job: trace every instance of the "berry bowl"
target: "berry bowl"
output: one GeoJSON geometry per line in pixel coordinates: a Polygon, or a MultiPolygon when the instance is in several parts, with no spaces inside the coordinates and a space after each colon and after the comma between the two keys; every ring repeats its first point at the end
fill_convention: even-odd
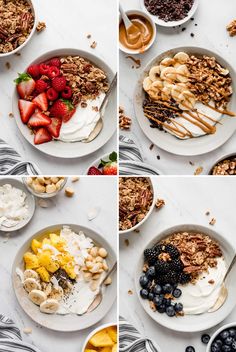
{"type": "Polygon", "coordinates": [[[175,225],[163,231],[154,237],[143,249],[138,256],[139,259],[136,267],[135,278],[136,293],[143,308],[152,319],[163,326],[176,331],[187,332],[194,332],[206,330],[218,324],[226,318],[231,312],[236,304],[234,296],[235,288],[235,283],[233,279],[234,272],[227,279],[228,297],[220,309],[212,313],[208,312],[218,298],[219,292],[224,275],[234,255],[235,251],[231,244],[224,236],[224,234],[220,234],[213,230],[203,226],[194,224],[175,225]],[[195,260],[201,264],[196,264],[195,260]]]}
{"type": "Polygon", "coordinates": [[[51,156],[61,158],[79,158],[95,152],[105,144],[116,131],[116,119],[117,93],[116,86],[110,94],[106,105],[99,114],[99,109],[110,84],[114,77],[114,72],[103,60],[88,52],[70,48],[50,51],[39,57],[27,66],[26,71],[15,80],[16,86],[13,96],[13,111],[18,128],[22,135],[29,143],[40,151],[51,156]],[[89,140],[91,133],[98,129],[101,116],[103,125],[95,139],[89,140]]]}
{"type": "Polygon", "coordinates": [[[87,175],[93,176],[100,175],[117,175],[117,153],[115,152],[111,152],[113,153],[103,155],[103,156],[93,161],[93,162],[86,170],[84,174],[87,175]]]}
{"type": "Polygon", "coordinates": [[[217,330],[213,335],[210,340],[207,346],[206,352],[219,352],[223,351],[227,352],[234,351],[236,350],[236,322],[232,322],[224,325],[217,330]],[[229,347],[233,347],[232,349],[229,347]],[[222,346],[227,346],[225,347],[222,346]]]}

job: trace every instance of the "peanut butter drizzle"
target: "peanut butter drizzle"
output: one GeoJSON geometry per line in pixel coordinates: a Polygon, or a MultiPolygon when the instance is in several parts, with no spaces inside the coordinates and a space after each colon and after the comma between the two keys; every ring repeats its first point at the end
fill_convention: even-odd
{"type": "Polygon", "coordinates": [[[213,110],[222,114],[224,114],[232,117],[236,117],[236,114],[233,112],[227,110],[223,110],[217,109],[217,108],[210,105],[211,104],[204,103],[205,105],[213,110]]]}

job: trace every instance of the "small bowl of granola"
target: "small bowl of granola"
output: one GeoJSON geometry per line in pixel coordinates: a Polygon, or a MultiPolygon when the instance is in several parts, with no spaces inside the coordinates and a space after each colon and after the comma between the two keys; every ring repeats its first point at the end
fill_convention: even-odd
{"type": "Polygon", "coordinates": [[[64,187],[67,182],[67,178],[65,177],[58,176],[48,177],[44,176],[46,177],[23,177],[23,182],[29,192],[35,196],[41,198],[51,198],[57,195],[64,187]]]}
{"type": "Polygon", "coordinates": [[[219,159],[209,171],[208,173],[209,175],[220,176],[229,176],[236,175],[236,153],[232,153],[223,156],[219,159]]]}
{"type": "Polygon", "coordinates": [[[23,48],[31,39],[36,29],[36,22],[37,24],[35,8],[32,0],[21,0],[15,1],[11,0],[1,5],[2,7],[0,10],[0,21],[1,25],[0,30],[0,58],[15,54],[17,52],[23,48]]]}
{"type": "Polygon", "coordinates": [[[120,177],[119,180],[119,233],[122,234],[128,233],[135,230],[145,222],[148,218],[152,212],[155,205],[155,189],[152,181],[150,177],[120,177]]]}
{"type": "Polygon", "coordinates": [[[156,236],[145,246],[140,254],[135,276],[136,291],[142,306],[149,316],[158,323],[175,331],[192,332],[206,330],[216,325],[225,319],[233,309],[236,303],[234,297],[235,287],[234,278],[235,272],[228,276],[226,284],[228,291],[228,296],[221,308],[214,312],[210,312],[219,296],[221,288],[225,275],[234,255],[235,251],[230,242],[220,234],[204,226],[193,224],[183,224],[166,229],[156,236]]]}

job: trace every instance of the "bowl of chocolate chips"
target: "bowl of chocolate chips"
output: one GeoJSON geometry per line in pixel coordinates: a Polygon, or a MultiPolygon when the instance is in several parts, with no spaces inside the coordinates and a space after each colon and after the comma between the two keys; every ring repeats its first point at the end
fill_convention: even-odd
{"type": "Polygon", "coordinates": [[[166,27],[173,27],[181,25],[186,22],[192,18],[199,4],[199,0],[140,0],[140,5],[141,3],[142,10],[149,14],[154,22],[158,25],[166,27]]]}

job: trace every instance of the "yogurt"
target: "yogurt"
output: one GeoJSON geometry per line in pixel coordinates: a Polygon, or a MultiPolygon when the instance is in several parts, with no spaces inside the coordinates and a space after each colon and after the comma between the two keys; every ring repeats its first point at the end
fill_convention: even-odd
{"type": "Polygon", "coordinates": [[[202,273],[199,278],[195,284],[189,284],[185,286],[178,286],[182,291],[182,296],[176,301],[183,303],[184,307],[184,313],[187,315],[195,315],[204,313],[208,311],[215,303],[219,295],[220,289],[227,269],[226,268],[225,260],[221,257],[217,259],[217,267],[211,268],[209,267],[207,272],[202,273]]]}
{"type": "Polygon", "coordinates": [[[75,112],[71,119],[67,122],[62,124],[60,132],[59,140],[66,142],[70,142],[81,141],[88,138],[91,133],[94,129],[100,117],[100,114],[95,107],[99,108],[100,107],[105,96],[105,93],[101,93],[96,99],[86,101],[87,107],[83,108],[80,106],[77,107],[75,112]]]}
{"type": "Polygon", "coordinates": [[[0,225],[10,228],[15,226],[22,221],[27,218],[29,214],[28,205],[26,204],[26,200],[27,196],[21,189],[16,188],[9,184],[6,184],[0,187],[0,225]]]}

